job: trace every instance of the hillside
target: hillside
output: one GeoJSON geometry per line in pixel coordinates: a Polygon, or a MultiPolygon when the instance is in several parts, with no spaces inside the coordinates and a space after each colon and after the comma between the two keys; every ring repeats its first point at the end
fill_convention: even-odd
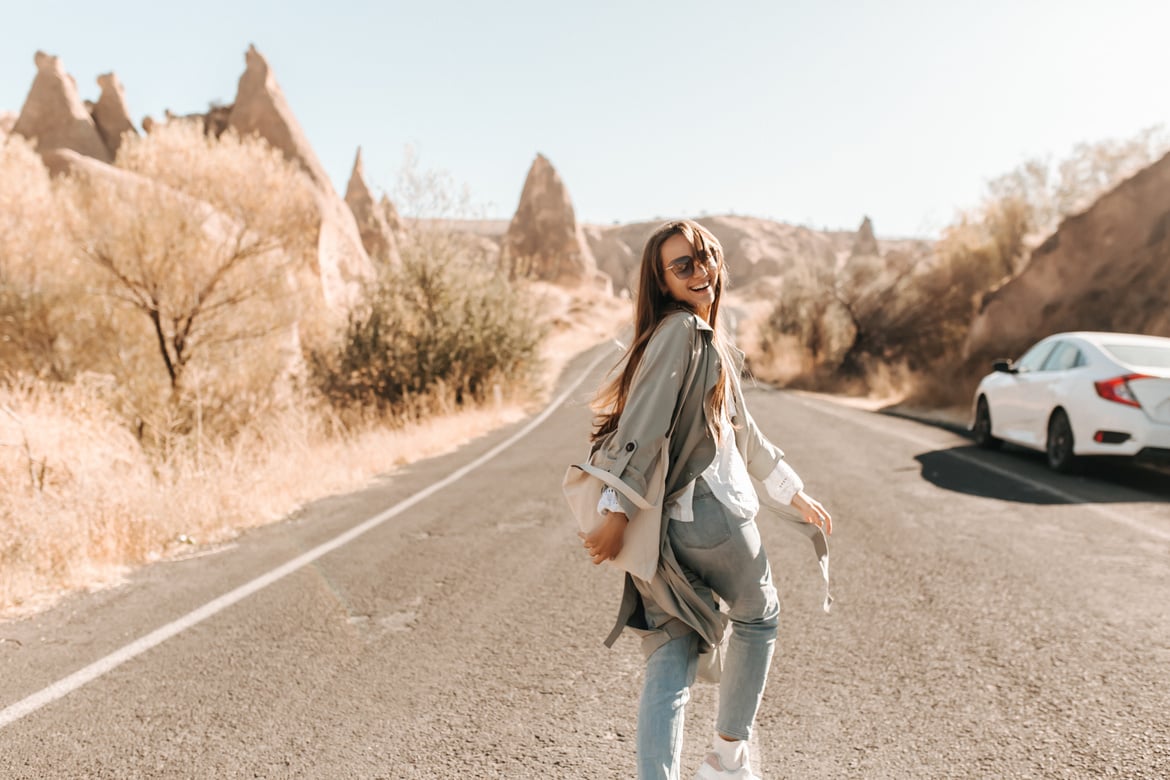
{"type": "Polygon", "coordinates": [[[985,297],[970,330],[964,352],[973,359],[1019,355],[1028,345],[1044,335],[1067,330],[1127,331],[1170,336],[1170,215],[1170,154],[1110,190],[1083,212],[1066,218],[1055,232],[1034,251],[1021,273],[985,297]]]}

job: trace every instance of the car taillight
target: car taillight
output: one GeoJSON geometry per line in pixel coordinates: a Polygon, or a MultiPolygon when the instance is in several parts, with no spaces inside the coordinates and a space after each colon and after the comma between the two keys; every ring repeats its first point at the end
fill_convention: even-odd
{"type": "Polygon", "coordinates": [[[1094,382],[1097,394],[1104,399],[1141,409],[1141,405],[1128,385],[1129,381],[1148,378],[1148,376],[1139,374],[1132,374],[1094,382]]]}

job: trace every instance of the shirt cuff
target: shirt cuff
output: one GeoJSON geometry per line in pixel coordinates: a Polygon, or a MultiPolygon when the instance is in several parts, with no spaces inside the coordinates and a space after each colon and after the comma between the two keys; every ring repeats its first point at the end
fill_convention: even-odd
{"type": "Polygon", "coordinates": [[[598,504],[597,510],[599,514],[605,515],[611,512],[623,512],[625,511],[618,497],[616,490],[611,487],[605,487],[602,492],[598,504]]]}
{"type": "Polygon", "coordinates": [[[782,457],[776,464],[772,471],[763,481],[763,487],[770,498],[779,503],[789,505],[797,493],[803,490],[804,484],[799,476],[782,457]]]}

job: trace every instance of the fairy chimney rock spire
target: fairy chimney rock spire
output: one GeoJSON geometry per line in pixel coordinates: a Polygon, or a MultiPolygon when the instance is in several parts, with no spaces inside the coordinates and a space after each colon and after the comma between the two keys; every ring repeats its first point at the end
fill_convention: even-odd
{"type": "Polygon", "coordinates": [[[67,73],[59,58],[37,50],[34,60],[37,68],[37,74],[12,131],[35,141],[38,151],[43,154],[55,149],[66,148],[108,163],[113,157],[102,139],[93,119],[80,98],[75,80],[67,73]]]}
{"type": "Polygon", "coordinates": [[[137,131],[129,115],[123,85],[113,72],[97,76],[97,82],[101,90],[100,96],[92,111],[92,116],[98,130],[111,156],[115,156],[122,142],[123,134],[130,133],[137,135],[137,131]]]}
{"type": "Polygon", "coordinates": [[[255,135],[263,139],[302,169],[311,180],[320,217],[317,246],[317,268],[327,304],[339,310],[346,310],[359,299],[363,283],[374,275],[374,267],[362,243],[361,236],[353,214],[336,191],[291,109],[266,60],[253,45],[245,54],[246,68],[239,81],[237,94],[226,123],[242,136],[255,135]]]}
{"type": "Polygon", "coordinates": [[[393,263],[398,261],[398,256],[394,232],[387,220],[384,211],[376,202],[365,180],[362,153],[359,145],[345,195],[345,202],[349,207],[356,221],[363,246],[371,258],[376,261],[393,263]]]}
{"type": "Polygon", "coordinates": [[[384,194],[379,202],[379,208],[392,233],[397,239],[401,234],[403,230],[403,226],[401,218],[397,209],[393,202],[384,194]]]}
{"type": "Polygon", "coordinates": [[[855,238],[851,252],[852,256],[871,255],[875,256],[880,255],[880,249],[874,231],[871,219],[867,216],[865,216],[855,235],[855,238]]]}
{"type": "Polygon", "coordinates": [[[357,202],[373,204],[373,197],[365,180],[364,163],[361,146],[358,146],[356,152],[350,178],[348,182],[346,193],[346,201],[352,206],[357,202]]]}
{"type": "Polygon", "coordinates": [[[578,283],[597,275],[597,265],[577,219],[568,191],[559,175],[547,158],[538,153],[528,173],[517,209],[504,238],[503,253],[515,274],[564,283],[578,283]]]}
{"type": "Polygon", "coordinates": [[[246,68],[239,81],[237,95],[228,118],[228,125],[242,136],[256,134],[282,152],[286,158],[296,162],[307,172],[319,189],[335,192],[325,171],[291,109],[267,61],[254,45],[250,45],[245,55],[246,68]]]}

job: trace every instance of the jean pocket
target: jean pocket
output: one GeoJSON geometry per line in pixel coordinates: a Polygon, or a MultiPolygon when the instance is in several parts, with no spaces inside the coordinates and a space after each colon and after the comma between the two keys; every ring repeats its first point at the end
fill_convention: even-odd
{"type": "Polygon", "coordinates": [[[678,548],[701,549],[711,549],[729,540],[732,536],[734,530],[731,518],[717,498],[709,494],[696,497],[693,503],[693,522],[670,521],[668,531],[672,544],[678,548]]]}

